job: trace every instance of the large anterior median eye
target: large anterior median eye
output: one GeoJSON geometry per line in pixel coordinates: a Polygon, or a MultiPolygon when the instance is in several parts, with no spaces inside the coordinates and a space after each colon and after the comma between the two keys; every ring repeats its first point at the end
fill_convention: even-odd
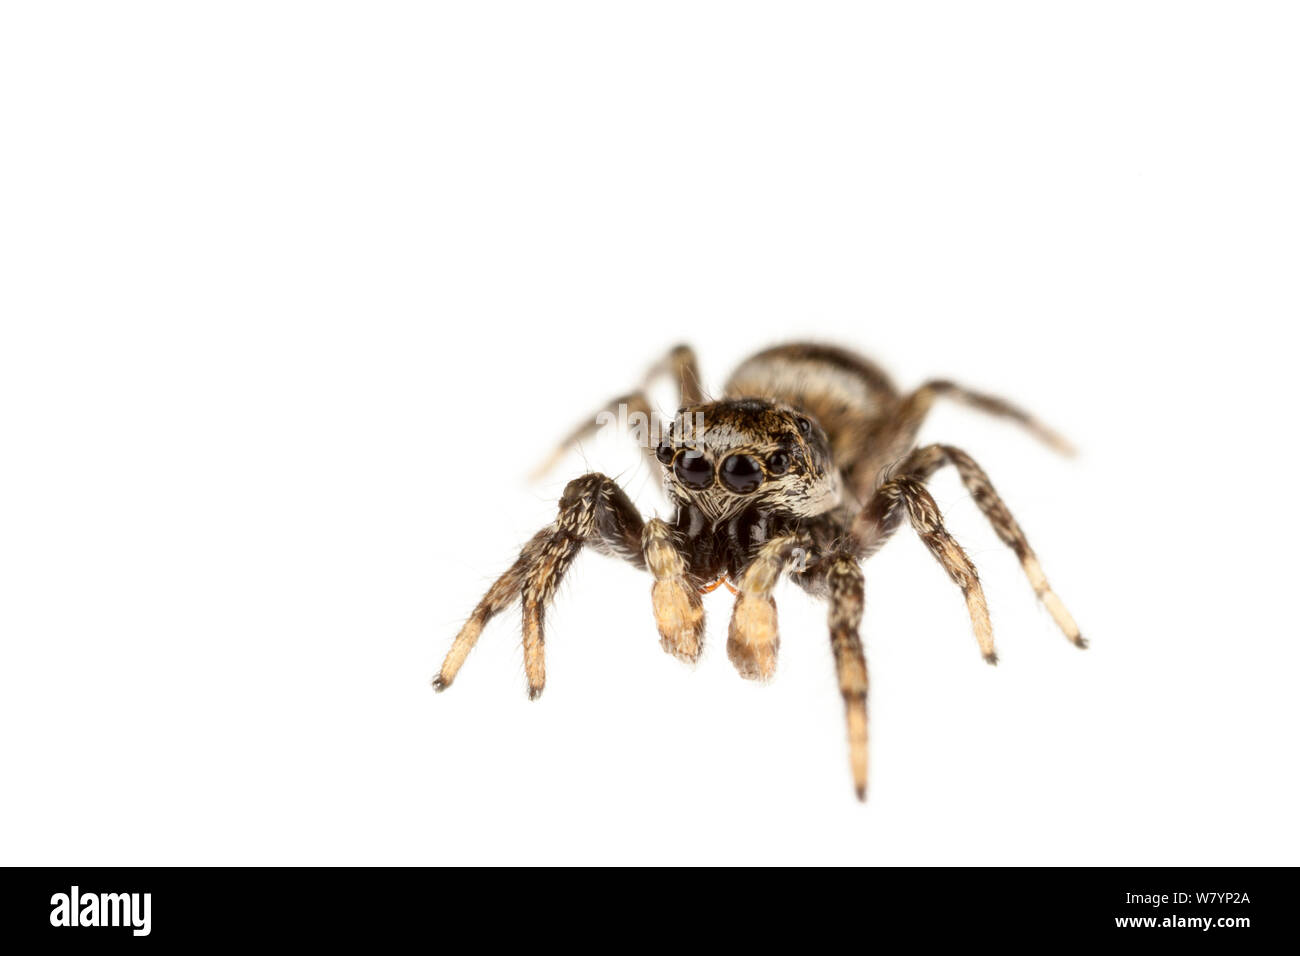
{"type": "Polygon", "coordinates": [[[681,451],[677,456],[674,466],[674,472],[679,480],[688,487],[696,489],[701,489],[709,486],[713,480],[712,466],[700,451],[688,448],[681,451]]]}
{"type": "Polygon", "coordinates": [[[721,480],[728,489],[738,494],[747,494],[757,489],[763,480],[763,473],[758,461],[748,455],[734,454],[723,460],[720,470],[721,480]]]}

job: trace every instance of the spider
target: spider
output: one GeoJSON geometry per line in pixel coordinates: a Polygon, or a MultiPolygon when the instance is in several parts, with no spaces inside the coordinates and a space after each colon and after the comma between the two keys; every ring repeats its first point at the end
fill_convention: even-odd
{"type": "MultiPolygon", "coordinates": [[[[1000,539],[1015,552],[1035,593],[1068,639],[1081,649],[1087,646],[1072,617],[1051,587],[1027,539],[980,466],[966,453],[948,444],[915,445],[916,434],[936,398],[944,397],[1019,423],[1060,453],[1072,453],[1063,438],[1000,398],[973,392],[947,381],[932,381],[905,395],[875,363],[844,349],[816,344],[788,344],[763,351],[743,362],[726,383],[721,399],[706,402],[693,350],[679,345],[651,369],[639,389],[609,404],[651,415],[646,389],[662,373],[673,375],[682,407],[658,442],[643,442],[652,470],[661,472],[673,516],[644,520],[618,483],[601,473],[588,473],[569,482],[560,500],[557,518],[525,544],[516,562],[492,585],[456,637],[433,684],[439,692],[450,686],[488,621],[517,600],[522,604],[524,661],[530,699],[539,697],[544,687],[544,615],[566,571],[584,545],[621,559],[652,575],[651,600],[663,650],[687,662],[697,661],[705,632],[702,596],[724,582],[736,595],[726,642],[727,655],[744,678],[767,681],[775,672],[779,642],[774,588],[785,574],[805,590],[828,601],[830,642],[846,712],[851,772],[857,797],[865,800],[867,784],[867,668],[859,632],[865,589],[860,563],[878,551],[906,519],[964,596],[980,653],[990,665],[997,662],[988,610],[976,567],[948,530],[925,484],[938,469],[951,464],[1000,539]]],[[[587,423],[568,436],[551,460],[596,429],[587,423]]]]}

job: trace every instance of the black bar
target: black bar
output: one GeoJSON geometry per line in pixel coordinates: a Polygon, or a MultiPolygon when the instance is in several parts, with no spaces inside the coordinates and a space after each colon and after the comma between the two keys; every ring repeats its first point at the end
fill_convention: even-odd
{"type": "Polygon", "coordinates": [[[59,869],[7,869],[8,888],[0,908],[6,930],[41,943],[79,941],[87,944],[236,943],[253,941],[392,942],[417,938],[440,946],[448,929],[495,946],[512,937],[535,944],[528,934],[548,933],[569,946],[576,931],[615,950],[638,938],[700,943],[700,938],[765,941],[781,933],[803,933],[810,945],[832,933],[859,939],[866,948],[876,932],[900,933],[904,939],[965,938],[971,941],[1035,940],[1212,943],[1218,947],[1289,938],[1294,928],[1291,869],[1174,868],[1092,869],[1061,868],[863,869],[811,872],[773,869],[732,872],[645,870],[531,872],[506,870],[229,868],[59,869]],[[81,908],[76,921],[118,921],[115,926],[71,926],[68,918],[74,885],[81,908]],[[611,939],[610,930],[631,935],[611,939]],[[147,893],[148,922],[142,918],[147,893]]]}

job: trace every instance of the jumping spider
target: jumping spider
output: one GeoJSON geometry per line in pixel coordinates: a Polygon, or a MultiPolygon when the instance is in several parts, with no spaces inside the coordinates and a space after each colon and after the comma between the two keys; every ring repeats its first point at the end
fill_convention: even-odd
{"type": "MultiPolygon", "coordinates": [[[[745,361],[730,378],[719,401],[705,401],[693,351],[680,345],[650,371],[641,389],[610,404],[651,414],[645,388],[658,372],[671,372],[679,389],[681,409],[660,443],[646,449],[652,470],[662,471],[665,491],[675,510],[670,520],[644,520],[620,486],[603,474],[588,473],[567,484],[556,520],[526,543],[518,559],[492,586],[458,634],[433,685],[440,692],[451,684],[488,620],[518,599],[522,603],[524,661],[531,699],[544,689],[544,613],[568,567],[585,544],[653,574],[652,603],[664,650],[690,663],[698,659],[704,630],[703,596],[724,581],[736,595],[727,641],[727,655],[744,678],[766,680],[775,670],[779,638],[773,589],[783,574],[829,603],[830,640],[846,710],[852,775],[859,800],[865,798],[867,778],[867,669],[859,633],[865,591],[860,562],[874,554],[906,519],[964,595],[981,654],[991,665],[997,661],[986,602],[976,568],[949,532],[925,484],[938,468],[951,464],[1001,540],[1015,552],[1035,592],[1070,642],[1087,647],[1072,617],[1050,587],[1032,548],[982,469],[967,454],[947,444],[915,445],[915,437],[935,398],[943,396],[1017,422],[1058,451],[1069,453],[1068,443],[1022,411],[1000,399],[935,380],[903,395],[875,364],[845,350],[819,345],[791,344],[764,351],[745,361]]],[[[589,423],[571,434],[559,451],[595,430],[589,423]]]]}

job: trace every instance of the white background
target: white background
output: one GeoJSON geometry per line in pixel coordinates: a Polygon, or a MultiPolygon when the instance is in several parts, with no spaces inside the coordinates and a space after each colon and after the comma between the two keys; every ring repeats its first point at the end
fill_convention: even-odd
{"type": "Polygon", "coordinates": [[[783,863],[1296,864],[1297,856],[1294,341],[1300,213],[1297,18],[1289,4],[478,4],[8,4],[0,21],[0,571],[3,863],[783,863]],[[597,555],[578,560],[549,619],[547,692],[526,701],[516,612],[493,622],[450,692],[435,697],[429,682],[461,621],[526,538],[550,519],[563,483],[589,466],[618,475],[647,514],[663,504],[631,445],[596,440],[535,486],[524,477],[560,434],[630,385],[674,341],[693,342],[714,389],[743,355],[790,337],[836,341],[875,356],[907,387],[939,375],[1011,397],[1073,437],[1083,455],[1067,462],[1006,425],[941,405],[921,436],[964,446],[992,475],[1094,647],[1069,647],[951,472],[932,483],[952,529],[981,567],[1004,663],[981,663],[959,593],[906,529],[867,566],[866,641],[872,676],[871,798],[854,801],[823,608],[783,587],[781,668],[770,686],[742,682],[722,653],[730,597],[709,597],[709,645],[694,671],[659,650],[644,575],[597,555]]]}

